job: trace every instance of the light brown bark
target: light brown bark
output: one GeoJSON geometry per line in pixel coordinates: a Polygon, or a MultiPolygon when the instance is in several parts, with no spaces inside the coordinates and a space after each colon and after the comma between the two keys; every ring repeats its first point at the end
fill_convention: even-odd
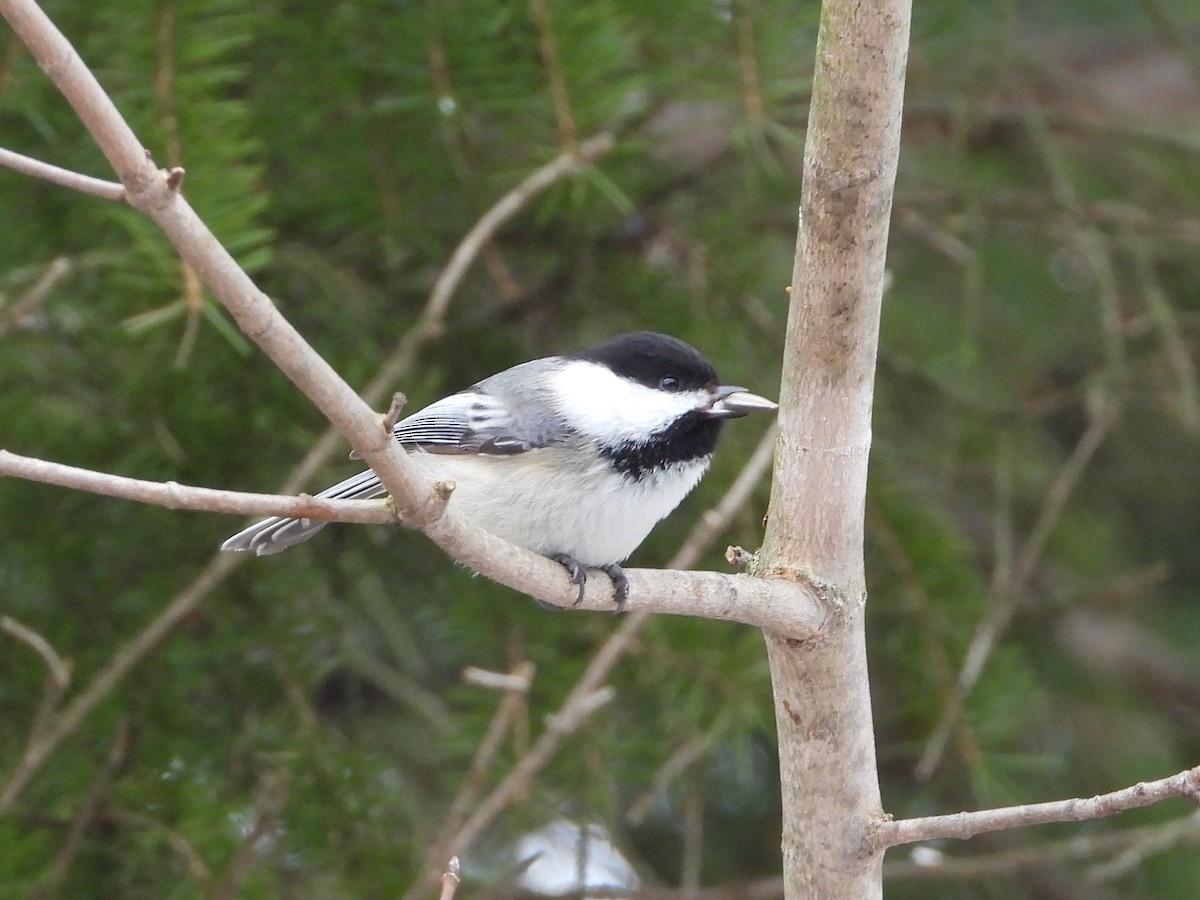
{"type": "Polygon", "coordinates": [[[809,583],[826,601],[829,615],[818,639],[800,640],[769,632],[766,637],[773,680],[782,776],[784,877],[787,897],[859,900],[882,896],[881,854],[871,852],[870,835],[882,815],[876,765],[864,636],[865,586],[863,551],[865,497],[873,386],[890,211],[897,164],[910,13],[909,0],[827,0],[823,8],[805,155],[800,222],[786,341],[780,417],[781,432],[762,563],[762,572],[809,583]]]}

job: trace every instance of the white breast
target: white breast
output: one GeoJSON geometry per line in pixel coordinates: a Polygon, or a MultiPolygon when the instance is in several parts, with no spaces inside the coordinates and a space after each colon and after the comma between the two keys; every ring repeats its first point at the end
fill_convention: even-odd
{"type": "Polygon", "coordinates": [[[640,545],[655,524],[671,512],[697,484],[709,464],[707,457],[675,465],[634,482],[612,469],[606,460],[600,460],[581,474],[577,468],[578,452],[557,446],[509,456],[455,456],[416,452],[411,455],[432,480],[454,480],[456,487],[449,504],[483,528],[516,544],[543,555],[567,553],[583,564],[592,567],[622,562],[640,545]]]}

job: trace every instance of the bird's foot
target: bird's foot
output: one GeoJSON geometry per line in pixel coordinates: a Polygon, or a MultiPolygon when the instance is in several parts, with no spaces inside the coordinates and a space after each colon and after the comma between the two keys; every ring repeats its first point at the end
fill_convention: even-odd
{"type": "Polygon", "coordinates": [[[571,583],[578,586],[578,596],[572,605],[577,606],[583,599],[587,576],[585,568],[571,555],[564,553],[550,555],[550,559],[560,564],[567,570],[571,583]]]}
{"type": "MultiPolygon", "coordinates": [[[[587,579],[586,568],[579,561],[569,554],[561,553],[548,557],[561,565],[566,569],[572,584],[578,585],[578,595],[572,606],[577,606],[582,602],[587,579]]],[[[630,588],[628,579],[619,565],[610,564],[597,567],[608,575],[613,584],[613,600],[616,605],[615,612],[619,613],[624,611],[630,588]]],[[[561,611],[561,607],[535,599],[539,606],[546,610],[561,611]]]]}
{"type": "Polygon", "coordinates": [[[626,601],[629,595],[630,587],[628,579],[620,565],[615,564],[598,567],[607,574],[613,583],[613,600],[616,605],[615,613],[622,613],[625,609],[626,601]]]}

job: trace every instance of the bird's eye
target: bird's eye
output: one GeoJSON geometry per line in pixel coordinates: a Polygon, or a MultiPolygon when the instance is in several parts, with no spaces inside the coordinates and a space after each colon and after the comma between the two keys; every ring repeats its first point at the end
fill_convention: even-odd
{"type": "Polygon", "coordinates": [[[660,382],[660,387],[664,390],[674,392],[680,390],[680,384],[678,379],[673,376],[664,376],[660,382]]]}

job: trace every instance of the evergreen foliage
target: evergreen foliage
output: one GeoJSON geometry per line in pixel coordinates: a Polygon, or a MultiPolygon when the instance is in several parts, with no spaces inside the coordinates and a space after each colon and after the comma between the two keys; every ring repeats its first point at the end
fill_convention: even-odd
{"type": "MultiPolygon", "coordinates": [[[[1194,3],[918,3],[881,349],[869,509],[870,641],[885,806],[898,817],[1097,793],[1193,766],[1200,755],[1200,507],[1198,339],[1200,328],[1200,78],[1177,48],[1200,30],[1194,3]],[[930,778],[913,776],[980,624],[1009,591],[1018,604],[930,778]],[[1050,499],[1095,423],[1109,423],[1055,512],[1050,499]],[[1044,548],[1027,549],[1047,515],[1044,548]],[[1028,578],[1006,583],[1028,555],[1028,578]]],[[[186,167],[185,193],[222,241],[351,384],[367,384],[420,314],[436,277],[462,236],[499,197],[573,141],[611,130],[615,152],[539,197],[492,243],[452,303],[445,328],[398,384],[418,405],[516,362],[642,327],[673,333],[705,350],[725,378],[770,395],[777,381],[794,235],[805,106],[818,6],[771,1],[548,3],[548,28],[519,0],[412,3],[211,0],[45,4],[160,164],[186,167]]],[[[234,889],[238,897],[397,897],[412,885],[495,711],[498,695],[460,682],[461,669],[537,665],[533,689],[485,784],[492,785],[522,755],[619,619],[552,614],[454,566],[416,534],[338,525],[283,556],[247,562],[80,726],[0,821],[0,896],[216,897],[256,820],[269,812],[271,833],[234,889]],[[70,864],[55,863],[118,734],[128,745],[70,864]]],[[[259,491],[275,490],[325,426],[317,413],[240,335],[150,222],[130,210],[0,169],[0,448],[136,477],[259,491]]],[[[734,884],[778,873],[778,791],[768,672],[759,634],[717,622],[655,620],[608,680],[616,695],[554,758],[468,861],[464,896],[507,891],[509,841],[565,811],[606,823],[653,883],[679,885],[688,810],[702,810],[702,885],[734,884]]],[[[0,483],[0,612],[34,628],[73,663],[76,690],[204,567],[235,520],[151,508],[9,479],[0,483]]],[[[1196,832],[1125,867],[1113,854],[963,881],[892,881],[890,897],[1182,897],[1200,894],[1196,832]]],[[[0,33],[0,145],[74,170],[112,177],[81,125],[8,31],[0,33]]],[[[0,782],[20,756],[46,675],[30,649],[0,634],[0,782]]],[[[662,524],[632,562],[661,566],[733,479],[760,435],[750,426],[729,429],[712,471],[681,512],[662,524]]],[[[758,546],[765,484],[701,565],[724,570],[724,545],[758,546]]],[[[944,852],[967,855],[1056,841],[1071,831],[1011,832],[944,852]]],[[[1090,835],[1181,819],[1189,810],[1171,803],[1078,830],[1090,835]]],[[[310,490],[351,472],[344,458],[324,468],[310,490]]]]}

